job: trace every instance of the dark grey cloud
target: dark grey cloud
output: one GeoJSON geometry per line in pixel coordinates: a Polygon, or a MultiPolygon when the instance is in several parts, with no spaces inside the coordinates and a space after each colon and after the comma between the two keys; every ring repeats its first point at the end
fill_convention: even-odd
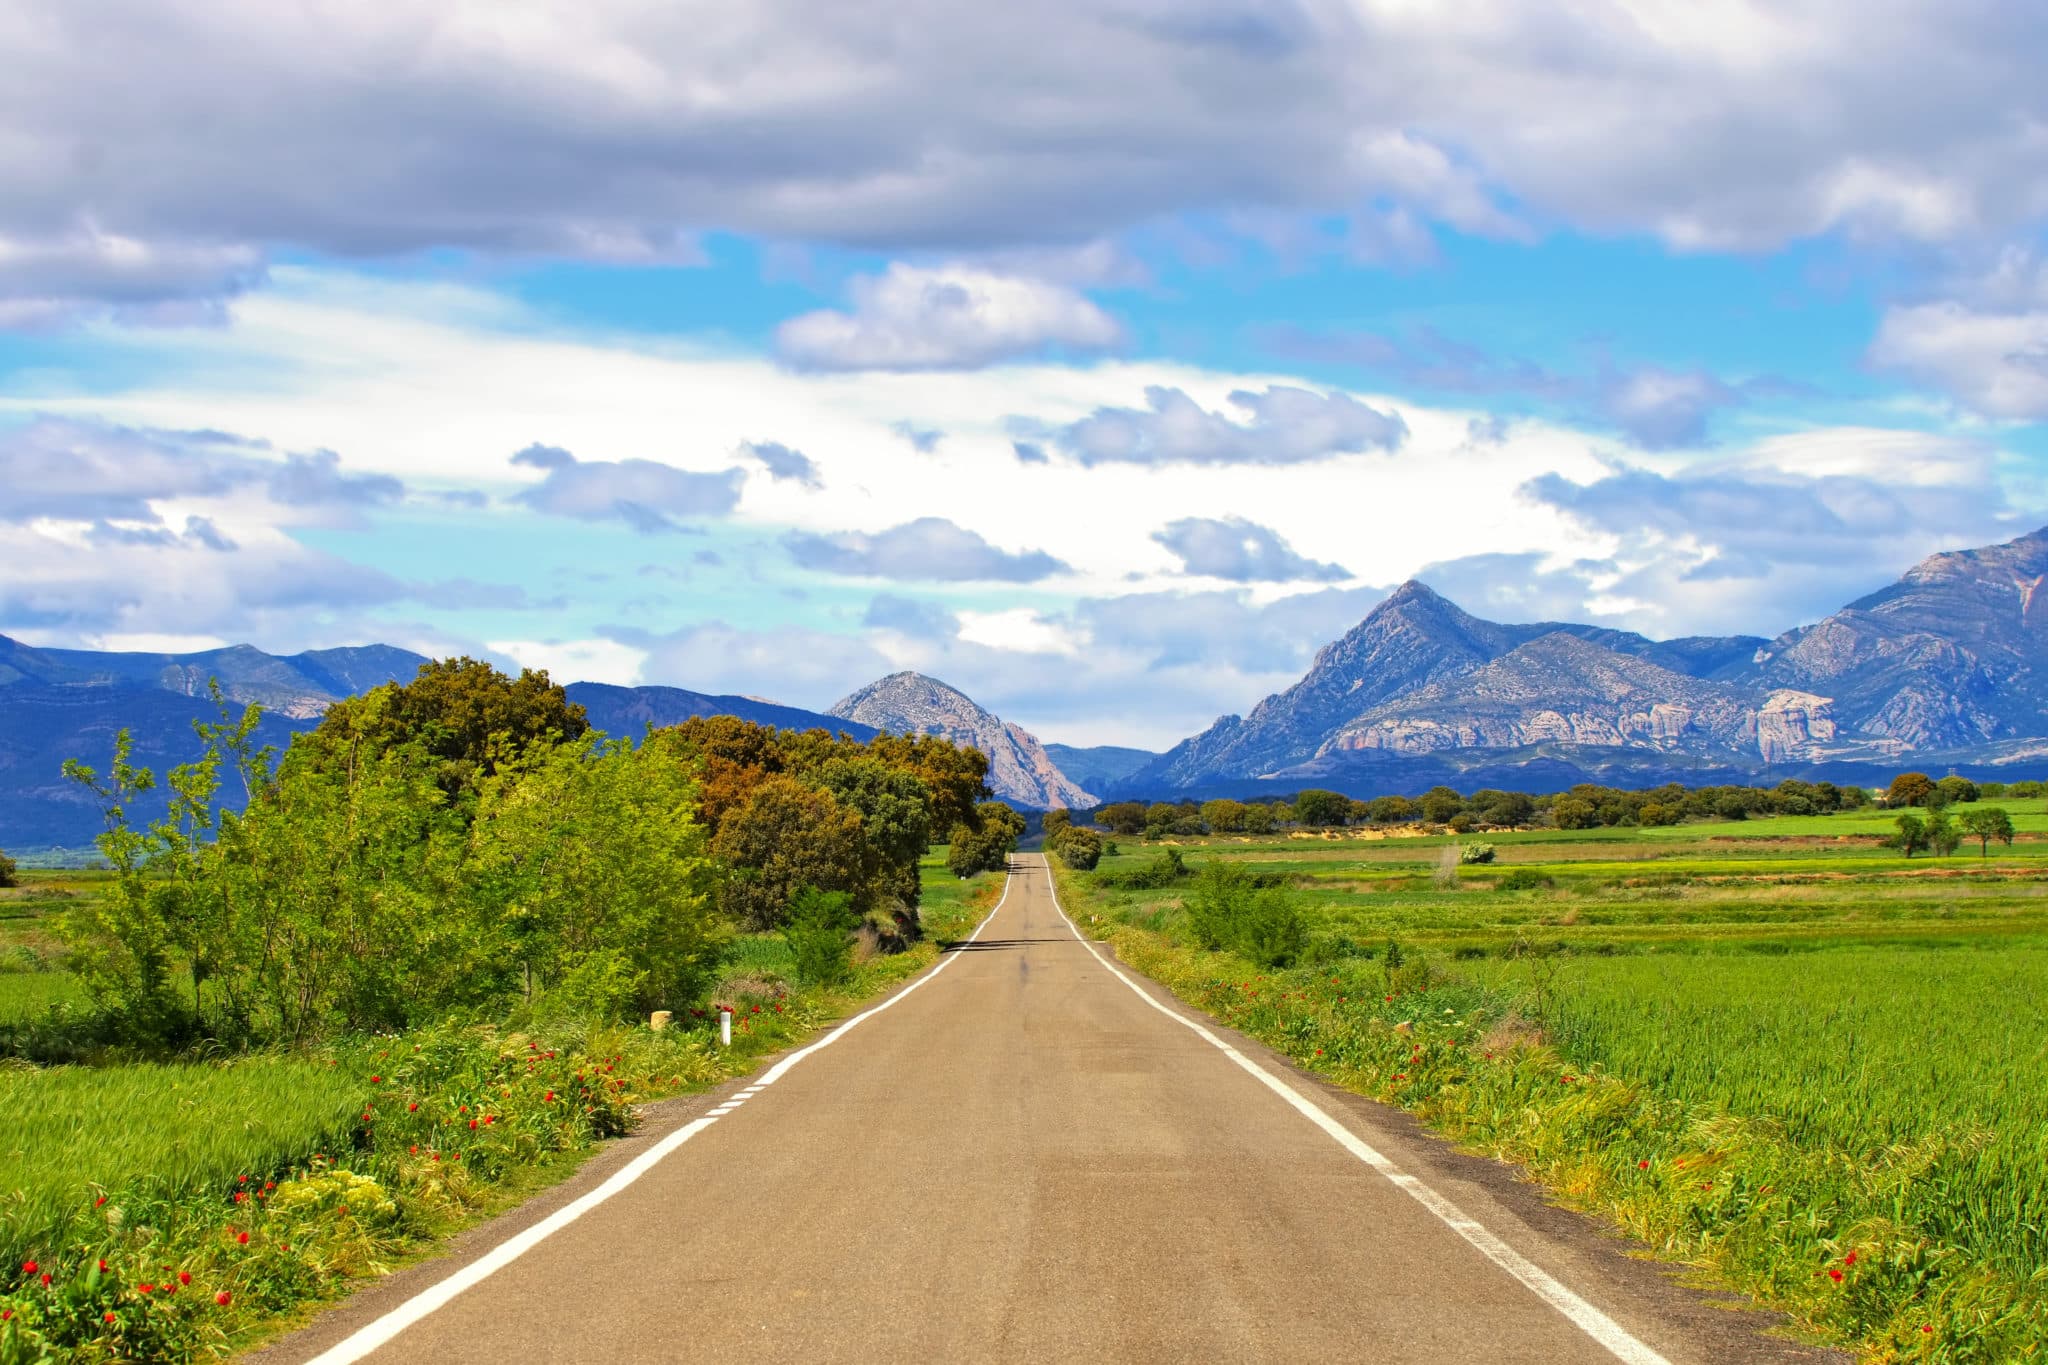
{"type": "Polygon", "coordinates": [[[750,442],[742,442],[741,451],[763,465],[773,479],[794,482],[812,489],[822,488],[822,482],[814,462],[802,452],[778,442],[750,442]]]}
{"type": "Polygon", "coordinates": [[[980,535],[943,518],[925,517],[876,533],[846,532],[827,534],[791,533],[784,542],[794,560],[802,567],[840,574],[905,580],[1034,582],[1067,570],[1067,565],[1042,551],[1008,552],[992,545],[980,535]]]}
{"type": "Polygon", "coordinates": [[[1284,465],[1311,462],[1343,454],[1396,449],[1408,432],[1400,416],[1373,408],[1347,394],[1273,385],[1261,392],[1239,390],[1228,394],[1228,403],[1245,417],[1205,409],[1180,389],[1154,385],[1145,389],[1146,408],[1104,407],[1065,427],[1044,431],[1037,424],[1019,418],[1012,425],[1025,437],[1041,437],[1083,463],[1284,465]]]}
{"type": "Polygon", "coordinates": [[[0,120],[20,147],[61,150],[11,158],[0,219],[0,294],[19,314],[109,298],[177,308],[243,287],[273,247],[355,258],[434,248],[645,263],[701,260],[693,234],[713,230],[897,251],[1066,245],[1217,208],[1307,218],[1356,216],[1367,251],[1385,239],[1404,252],[1434,224],[1498,235],[1529,231],[1519,218],[1599,234],[1651,233],[1681,247],[1762,247],[1839,232],[1933,240],[2039,220],[2048,194],[2047,100],[2038,77],[2048,18],[2005,0],[1816,0],[1791,17],[1761,10],[1727,50],[1679,41],[1621,7],[1495,6],[1479,24],[1436,7],[1052,1],[1020,10],[903,0],[882,45],[860,9],[812,3],[724,8],[716,20],[659,6],[557,6],[530,25],[462,27],[426,3],[260,11],[246,0],[108,0],[42,17],[0,95],[0,120]],[[606,54],[633,53],[636,79],[621,82],[606,54]],[[804,81],[784,80],[791,51],[803,52],[804,81]]]}
{"type": "Polygon", "coordinates": [[[1185,572],[1241,582],[1335,581],[1350,577],[1348,571],[1333,563],[1315,562],[1295,552],[1285,539],[1273,530],[1236,516],[1218,519],[1192,517],[1175,520],[1151,537],[1181,559],[1185,572]]]}
{"type": "Polygon", "coordinates": [[[512,455],[512,464],[546,471],[545,479],[515,496],[524,504],[547,514],[589,521],[619,520],[645,535],[682,530],[680,521],[728,514],[739,502],[745,474],[737,467],[713,473],[698,473],[647,460],[582,461],[564,448],[535,443],[512,455]]]}
{"type": "Polygon", "coordinates": [[[866,627],[893,631],[919,639],[946,640],[958,635],[959,621],[955,614],[933,602],[883,593],[872,598],[861,622],[866,627]]]}

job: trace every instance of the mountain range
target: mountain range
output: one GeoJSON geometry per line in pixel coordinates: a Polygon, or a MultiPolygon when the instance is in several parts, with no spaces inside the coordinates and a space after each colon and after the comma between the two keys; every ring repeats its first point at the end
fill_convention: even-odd
{"type": "MultiPolygon", "coordinates": [[[[628,737],[696,715],[729,714],[776,727],[936,734],[983,749],[995,795],[1023,807],[1085,807],[1105,798],[1286,792],[1312,784],[1360,795],[1418,791],[1437,783],[1553,791],[1576,782],[1747,782],[1795,776],[1882,782],[1900,767],[2002,769],[2048,761],[2048,553],[2048,528],[1997,546],[1935,554],[1886,587],[1781,637],[1689,637],[1659,641],[1617,629],[1562,622],[1504,624],[1473,617],[1420,581],[1405,582],[1343,637],[1323,647],[1300,682],[1158,754],[1137,748],[1048,745],[944,683],[917,673],[897,673],[861,688],[821,713],[751,697],[575,682],[566,689],[604,732],[628,737]]],[[[332,701],[414,673],[424,656],[382,644],[275,655],[247,645],[183,654],[37,649],[0,635],[0,847],[83,846],[98,826],[90,799],[58,772],[65,757],[103,765],[119,727],[135,734],[137,760],[157,770],[195,756],[191,720],[212,717],[207,681],[216,678],[231,701],[264,705],[263,742],[281,744],[316,721],[332,701]]]]}
{"type": "Polygon", "coordinates": [[[1533,765],[1574,780],[1737,780],[1809,769],[1889,770],[1910,754],[1917,765],[1996,764],[2048,755],[2048,604],[2035,601],[2048,567],[2048,529],[2000,545],[1931,556],[1895,582],[1818,622],[1778,636],[1653,640],[1628,632],[1561,622],[1505,625],[1474,618],[1417,580],[1403,584],[1345,636],[1322,649],[1301,682],[1264,700],[1246,716],[1229,715],[1112,785],[1119,793],[1194,790],[1247,782],[1401,791],[1442,774],[1523,774],[1533,765]]]}

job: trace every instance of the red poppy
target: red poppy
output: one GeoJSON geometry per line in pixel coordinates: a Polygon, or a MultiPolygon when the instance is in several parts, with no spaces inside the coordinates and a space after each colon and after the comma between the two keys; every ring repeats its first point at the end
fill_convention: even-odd
{"type": "Polygon", "coordinates": [[[1854,1266],[1858,1258],[1858,1253],[1853,1250],[1844,1257],[1844,1265],[1854,1266]]]}
{"type": "Polygon", "coordinates": [[[549,1090],[545,1093],[544,1102],[553,1103],[556,1097],[554,1091],[549,1090]]]}
{"type": "Polygon", "coordinates": [[[52,1275],[48,1272],[44,1272],[40,1277],[40,1282],[43,1287],[49,1287],[52,1282],[52,1275]]]}
{"type": "Polygon", "coordinates": [[[180,1271],[177,1275],[178,1283],[182,1286],[189,1286],[191,1279],[190,1273],[186,1271],[180,1271]]]}
{"type": "Polygon", "coordinates": [[[1646,1159],[1638,1161],[1638,1168],[1646,1170],[1650,1168],[1650,1162],[1646,1159]]]}
{"type": "Polygon", "coordinates": [[[382,1083],[382,1079],[381,1075],[373,1075],[368,1079],[372,1085],[382,1083]]]}
{"type": "Polygon", "coordinates": [[[238,1244],[245,1245],[250,1241],[250,1234],[246,1231],[242,1231],[237,1234],[237,1239],[238,1244]]]}
{"type": "Polygon", "coordinates": [[[217,1293],[215,1297],[216,1305],[225,1306],[231,1302],[231,1294],[224,1290],[217,1293]]]}
{"type": "Polygon", "coordinates": [[[478,1125],[478,1121],[475,1119],[468,1120],[468,1127],[471,1131],[477,1129],[478,1125]]]}
{"type": "Polygon", "coordinates": [[[103,1322],[111,1324],[117,1320],[116,1314],[110,1310],[103,1313],[103,1322]]]}
{"type": "Polygon", "coordinates": [[[39,1263],[32,1259],[24,1261],[22,1268],[24,1274],[34,1275],[39,1269],[39,1263]]]}
{"type": "Polygon", "coordinates": [[[156,1285],[152,1282],[144,1282],[138,1286],[138,1293],[147,1294],[155,1291],[156,1285]]]}
{"type": "Polygon", "coordinates": [[[95,1208],[104,1205],[107,1201],[107,1196],[102,1195],[95,1200],[95,1208]]]}
{"type": "Polygon", "coordinates": [[[100,1273],[105,1273],[109,1272],[110,1268],[108,1264],[103,1258],[97,1261],[97,1268],[100,1273]]]}
{"type": "Polygon", "coordinates": [[[417,1102],[413,1102],[408,1104],[408,1112],[416,1112],[418,1108],[417,1102]]]}
{"type": "Polygon", "coordinates": [[[1829,1269],[1828,1274],[1829,1278],[1834,1282],[1839,1283],[1843,1280],[1844,1276],[1842,1271],[1838,1269],[1829,1269]]]}

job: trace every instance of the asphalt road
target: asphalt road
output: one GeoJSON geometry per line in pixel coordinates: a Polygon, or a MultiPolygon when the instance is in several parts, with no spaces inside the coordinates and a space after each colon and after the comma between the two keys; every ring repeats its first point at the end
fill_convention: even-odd
{"type": "Polygon", "coordinates": [[[1090,951],[1055,908],[1041,859],[1020,855],[1002,908],[937,971],[795,1064],[656,1111],[645,1133],[620,1144],[562,1188],[462,1239],[453,1253],[371,1287],[264,1354],[263,1360],[492,1361],[1072,1361],[1746,1361],[1835,1359],[1763,1336],[1767,1322],[1691,1291],[1576,1216],[1551,1208],[1500,1164],[1456,1154],[1393,1111],[1323,1085],[1256,1044],[1212,1024],[1205,1039],[1160,992],[1090,951]]]}

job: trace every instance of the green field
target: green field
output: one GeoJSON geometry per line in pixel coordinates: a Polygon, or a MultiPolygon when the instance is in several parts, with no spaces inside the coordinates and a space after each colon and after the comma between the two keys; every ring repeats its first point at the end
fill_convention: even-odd
{"type": "Polygon", "coordinates": [[[1096,915],[1122,952],[1190,999],[1356,1087],[1409,1107],[1470,1144],[1524,1161],[1565,1196],[1610,1216],[1666,1253],[1720,1270],[1726,1281],[1786,1304],[1822,1334],[1864,1344],[1875,1358],[2030,1359],[2048,1337],[2048,836],[2048,814],[2014,810],[2021,835],[2012,847],[1906,860],[1876,845],[1890,823],[1882,814],[1716,822],[1649,830],[1542,831],[1476,836],[1497,849],[1493,864],[1439,870],[1446,838],[1324,836],[1176,841],[1189,867],[1235,860],[1286,885],[1309,930],[1296,966],[1276,970],[1192,947],[1185,907],[1194,878],[1147,890],[1102,885],[1157,858],[1161,848],[1130,839],[1091,876],[1062,873],[1071,908],[1096,915]]]}

